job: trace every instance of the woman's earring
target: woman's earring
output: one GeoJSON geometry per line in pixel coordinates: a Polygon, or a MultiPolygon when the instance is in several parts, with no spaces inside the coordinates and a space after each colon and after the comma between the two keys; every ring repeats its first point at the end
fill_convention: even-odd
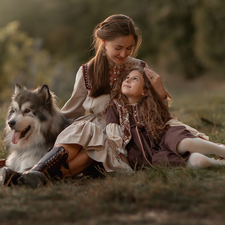
{"type": "Polygon", "coordinates": [[[103,48],[103,56],[106,56],[106,49],[104,45],[103,48]]]}

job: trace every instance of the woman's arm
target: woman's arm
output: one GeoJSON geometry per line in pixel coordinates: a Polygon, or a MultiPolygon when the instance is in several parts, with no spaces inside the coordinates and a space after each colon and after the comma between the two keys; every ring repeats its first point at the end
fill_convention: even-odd
{"type": "Polygon", "coordinates": [[[144,68],[147,78],[148,76],[148,78],[154,89],[162,99],[167,99],[167,97],[170,101],[171,97],[170,94],[167,92],[164,86],[160,76],[152,70],[146,67],[144,68]]]}
{"type": "Polygon", "coordinates": [[[156,73],[150,69],[149,68],[146,62],[142,61],[142,60],[130,57],[127,57],[126,68],[127,66],[126,70],[129,71],[133,68],[138,67],[144,68],[145,71],[148,78],[154,89],[163,100],[166,99],[170,100],[171,98],[170,94],[167,92],[163,84],[160,76],[156,73]]]}
{"type": "Polygon", "coordinates": [[[78,71],[76,75],[76,78],[73,91],[71,96],[70,98],[65,104],[61,110],[63,114],[64,114],[69,118],[76,118],[84,115],[85,114],[85,110],[82,105],[87,96],[88,92],[85,86],[82,66],[81,66],[78,71]]]}

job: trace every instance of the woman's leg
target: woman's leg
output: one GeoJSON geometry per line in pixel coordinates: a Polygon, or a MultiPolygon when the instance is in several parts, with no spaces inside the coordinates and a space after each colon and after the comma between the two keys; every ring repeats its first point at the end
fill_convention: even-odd
{"type": "Polygon", "coordinates": [[[223,145],[216,144],[212,142],[199,138],[184,138],[186,139],[181,140],[178,145],[177,147],[177,151],[179,154],[183,154],[188,151],[192,153],[196,152],[205,155],[214,154],[219,156],[225,158],[225,146],[223,145]]]}
{"type": "Polygon", "coordinates": [[[47,182],[48,182],[47,177],[51,177],[57,176],[62,177],[69,174],[76,174],[82,171],[86,168],[91,164],[91,159],[87,155],[80,145],[63,145],[58,144],[58,145],[53,147],[50,151],[45,154],[40,161],[36,164],[29,170],[24,172],[18,180],[19,184],[24,184],[33,188],[36,188],[42,186],[47,182]],[[69,172],[71,168],[71,173],[69,172]]]}
{"type": "Polygon", "coordinates": [[[61,170],[64,176],[69,176],[78,174],[89,167],[92,163],[94,160],[89,157],[86,153],[86,150],[82,148],[82,146],[74,144],[59,144],[55,146],[58,147],[62,147],[66,150],[68,151],[68,157],[67,162],[69,166],[69,170],[65,168],[62,165],[61,170]]]}

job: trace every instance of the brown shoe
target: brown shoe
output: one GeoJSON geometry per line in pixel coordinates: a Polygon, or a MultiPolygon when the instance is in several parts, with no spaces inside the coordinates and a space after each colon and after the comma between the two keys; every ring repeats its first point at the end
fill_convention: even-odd
{"type": "Polygon", "coordinates": [[[67,169],[69,169],[67,162],[68,155],[68,151],[67,151],[62,147],[53,147],[49,152],[48,151],[39,162],[29,170],[24,172],[20,178],[18,180],[19,184],[29,186],[33,188],[37,188],[42,186],[49,182],[49,178],[53,178],[53,177],[57,176],[61,178],[63,177],[63,175],[61,171],[61,166],[63,166],[67,169]]]}
{"type": "Polygon", "coordinates": [[[23,174],[21,173],[16,172],[5,166],[5,167],[2,168],[2,185],[5,186],[9,186],[16,185],[18,184],[17,179],[23,174]]]}

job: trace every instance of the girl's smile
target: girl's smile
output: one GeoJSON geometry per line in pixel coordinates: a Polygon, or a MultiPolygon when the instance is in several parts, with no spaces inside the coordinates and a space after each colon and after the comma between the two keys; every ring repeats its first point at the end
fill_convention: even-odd
{"type": "Polygon", "coordinates": [[[137,70],[132,70],[123,82],[122,84],[121,91],[128,99],[128,101],[130,104],[137,103],[139,102],[144,94],[144,79],[141,73],[137,70]]]}
{"type": "Polygon", "coordinates": [[[131,88],[131,87],[127,85],[123,85],[124,88],[128,87],[126,88],[131,88]]]}

